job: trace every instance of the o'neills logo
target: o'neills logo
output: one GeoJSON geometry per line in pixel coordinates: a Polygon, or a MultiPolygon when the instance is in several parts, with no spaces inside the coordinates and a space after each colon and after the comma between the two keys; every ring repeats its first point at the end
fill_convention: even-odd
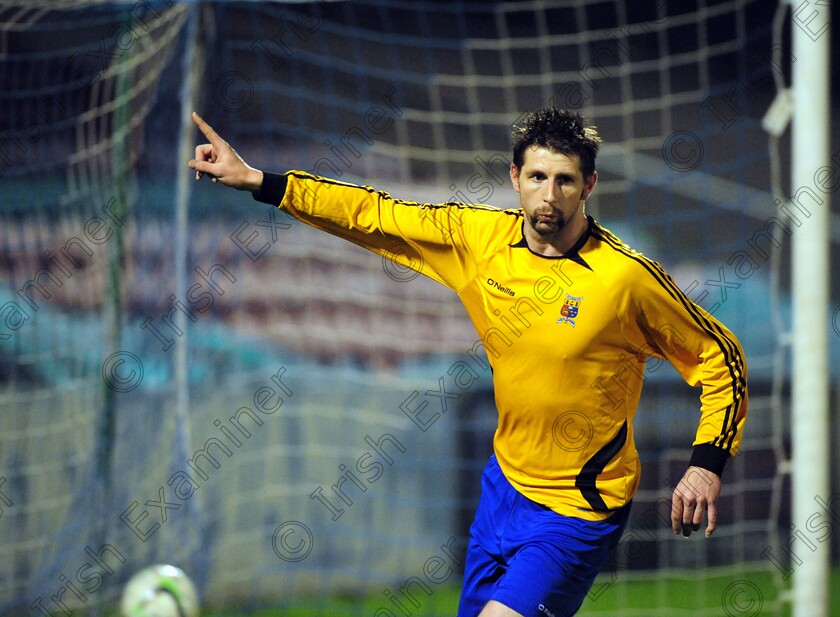
{"type": "Polygon", "coordinates": [[[487,278],[487,284],[491,286],[512,297],[515,296],[515,292],[511,289],[502,285],[498,282],[491,278],[487,278]]]}

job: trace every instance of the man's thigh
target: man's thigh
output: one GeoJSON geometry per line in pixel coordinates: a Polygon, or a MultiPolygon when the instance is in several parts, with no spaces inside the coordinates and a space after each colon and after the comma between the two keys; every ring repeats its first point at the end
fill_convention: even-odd
{"type": "Polygon", "coordinates": [[[506,607],[526,617],[569,617],[577,611],[611,551],[618,542],[626,524],[629,505],[605,521],[594,522],[560,515],[515,493],[491,460],[482,479],[483,494],[470,534],[466,559],[464,583],[458,617],[470,617],[507,614],[501,609],[506,607]],[[491,600],[503,606],[488,605],[491,600]]]}

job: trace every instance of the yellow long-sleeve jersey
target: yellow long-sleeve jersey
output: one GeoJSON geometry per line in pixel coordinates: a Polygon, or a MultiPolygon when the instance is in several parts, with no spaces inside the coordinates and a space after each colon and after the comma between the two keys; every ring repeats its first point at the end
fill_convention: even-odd
{"type": "Polygon", "coordinates": [[[643,383],[646,357],[666,358],[691,386],[702,386],[700,416],[691,463],[721,474],[728,458],[738,451],[747,410],[746,366],[743,351],[736,337],[718,321],[688,299],[658,263],[631,249],[593,219],[574,250],[555,259],[531,252],[523,237],[523,210],[461,204],[422,204],[398,200],[372,189],[292,171],[282,175],[268,174],[255,199],[276,205],[306,223],[412,267],[458,292],[479,334],[492,367],[498,418],[493,447],[503,473],[521,494],[562,514],[593,520],[602,519],[632,499],[640,479],[640,464],[634,441],[633,422],[643,383]]]}

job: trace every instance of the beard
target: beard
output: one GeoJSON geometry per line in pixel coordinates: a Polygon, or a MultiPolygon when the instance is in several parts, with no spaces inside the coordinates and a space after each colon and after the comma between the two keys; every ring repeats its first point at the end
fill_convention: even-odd
{"type": "Polygon", "coordinates": [[[567,225],[568,221],[564,217],[562,213],[555,211],[547,212],[535,213],[529,217],[531,227],[541,236],[550,236],[555,234],[562,230],[567,225]]]}

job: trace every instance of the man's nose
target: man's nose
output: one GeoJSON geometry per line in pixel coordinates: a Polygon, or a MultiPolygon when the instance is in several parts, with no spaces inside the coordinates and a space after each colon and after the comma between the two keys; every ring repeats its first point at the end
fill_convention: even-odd
{"type": "Polygon", "coordinates": [[[544,200],[549,203],[553,204],[555,201],[557,190],[556,184],[552,181],[548,181],[546,185],[544,193],[544,200]]]}

